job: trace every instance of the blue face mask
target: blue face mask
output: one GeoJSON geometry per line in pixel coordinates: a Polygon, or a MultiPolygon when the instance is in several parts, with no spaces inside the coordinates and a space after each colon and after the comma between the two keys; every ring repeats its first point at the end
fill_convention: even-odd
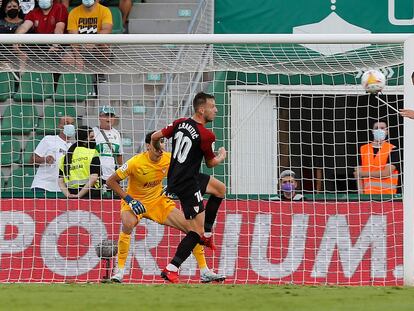
{"type": "Polygon", "coordinates": [[[37,1],[39,2],[39,7],[44,10],[45,10],[49,9],[52,5],[52,0],[41,0],[37,1]]]}
{"type": "Polygon", "coordinates": [[[75,128],[73,124],[65,124],[63,130],[63,134],[68,137],[73,137],[75,134],[75,128]]]}
{"type": "Polygon", "coordinates": [[[294,192],[296,188],[295,184],[289,182],[287,183],[282,184],[281,189],[284,192],[294,192]]]}
{"type": "Polygon", "coordinates": [[[96,0],[82,0],[82,4],[87,7],[89,8],[90,7],[94,5],[95,1],[96,0]]]}
{"type": "Polygon", "coordinates": [[[386,138],[386,131],[385,131],[381,129],[377,129],[372,131],[373,135],[375,141],[384,141],[386,138]]]}

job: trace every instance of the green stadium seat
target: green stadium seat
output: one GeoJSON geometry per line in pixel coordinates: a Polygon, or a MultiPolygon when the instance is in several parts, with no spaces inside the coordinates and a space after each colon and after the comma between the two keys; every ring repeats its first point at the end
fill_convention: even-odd
{"type": "Polygon", "coordinates": [[[15,91],[15,78],[13,74],[11,73],[0,73],[0,102],[4,102],[6,100],[11,98],[15,91]]]}
{"type": "Polygon", "coordinates": [[[70,73],[60,75],[55,95],[55,102],[82,102],[92,95],[93,91],[94,91],[92,77],[91,75],[83,74],[74,74],[70,73]]]}
{"type": "Polygon", "coordinates": [[[22,152],[22,156],[21,160],[22,164],[26,166],[29,165],[34,165],[31,163],[31,159],[35,149],[44,136],[39,136],[41,135],[37,136],[31,137],[30,138],[27,142],[23,151],[22,152]]]}
{"type": "Polygon", "coordinates": [[[55,135],[59,133],[58,124],[61,117],[65,115],[72,116],[76,121],[77,116],[75,107],[70,105],[54,105],[52,106],[46,106],[44,112],[44,117],[40,119],[38,128],[36,130],[36,134],[41,135],[55,135]]]}
{"type": "Polygon", "coordinates": [[[31,186],[34,178],[35,172],[35,168],[32,166],[26,166],[24,167],[20,167],[12,171],[5,188],[6,191],[20,192],[27,191],[31,191],[31,186]]]}
{"type": "Polygon", "coordinates": [[[122,19],[122,14],[118,7],[116,7],[110,6],[109,9],[111,10],[113,22],[113,26],[112,33],[115,34],[122,34],[124,31],[122,19]]]}
{"type": "Polygon", "coordinates": [[[12,164],[13,163],[19,163],[20,157],[20,142],[13,137],[12,136],[2,135],[0,138],[1,142],[0,143],[0,165],[7,166],[12,164]]]}
{"type": "Polygon", "coordinates": [[[20,80],[19,87],[17,92],[14,96],[14,100],[20,102],[43,102],[44,100],[52,97],[54,92],[54,82],[52,73],[46,73],[26,72],[21,75],[20,80]]]}
{"type": "Polygon", "coordinates": [[[6,107],[3,113],[2,120],[0,124],[1,134],[7,134],[22,135],[27,134],[33,131],[38,125],[38,113],[36,107],[32,105],[16,104],[12,104],[6,107]]]}
{"type": "Polygon", "coordinates": [[[0,176],[0,190],[3,191],[6,185],[6,178],[3,173],[3,171],[0,172],[1,173],[0,176]]]}

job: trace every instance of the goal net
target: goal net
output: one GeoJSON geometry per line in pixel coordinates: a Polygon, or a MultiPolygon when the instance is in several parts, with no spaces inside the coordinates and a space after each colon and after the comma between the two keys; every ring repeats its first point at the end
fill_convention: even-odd
{"type": "MultiPolygon", "coordinates": [[[[412,189],[409,164],[402,161],[410,146],[410,121],[403,121],[396,110],[411,105],[404,98],[404,81],[409,89],[414,64],[407,70],[404,52],[405,35],[332,36],[256,35],[167,35],[156,38],[144,35],[60,36],[0,36],[1,188],[0,211],[0,282],[97,282],[108,275],[106,261],[99,258],[94,248],[105,240],[117,241],[120,230],[120,200],[104,187],[101,199],[68,199],[59,191],[34,191],[31,187],[42,188],[42,183],[32,183],[41,170],[56,170],[56,164],[32,164],[33,153],[41,156],[52,155],[55,149],[36,148],[46,135],[60,135],[59,120],[61,116],[73,116],[77,126],[102,127],[102,107],[114,112],[117,120],[114,126],[122,136],[116,154],[122,154],[124,162],[145,149],[144,136],[150,131],[160,129],[175,119],[192,116],[192,99],[198,91],[214,94],[218,110],[217,118],[209,125],[217,137],[215,148],[223,146],[228,150],[228,159],[215,169],[201,169],[226,183],[227,189],[214,229],[214,237],[218,250],[205,249],[208,267],[227,276],[226,283],[377,285],[412,284],[414,271],[410,267],[413,257],[411,215],[407,202],[414,202],[403,189],[412,189]],[[379,96],[367,94],[360,84],[362,73],[369,69],[380,70],[386,77],[386,86],[379,96]]],[[[162,283],[159,273],[173,256],[183,233],[143,219],[132,234],[124,282],[137,283],[162,283]]],[[[199,282],[199,271],[194,258],[190,257],[183,265],[180,274],[180,282],[199,282]]],[[[405,93],[414,105],[414,92],[405,93]]],[[[112,268],[116,263],[116,256],[110,262],[112,268]]]]}

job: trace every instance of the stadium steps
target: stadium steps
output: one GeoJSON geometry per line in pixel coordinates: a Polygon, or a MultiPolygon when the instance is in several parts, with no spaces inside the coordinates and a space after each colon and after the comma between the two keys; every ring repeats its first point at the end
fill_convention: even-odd
{"type": "Polygon", "coordinates": [[[192,16],[196,9],[198,1],[183,1],[178,0],[174,1],[165,1],[159,2],[135,3],[131,11],[129,18],[129,32],[132,33],[151,34],[172,33],[186,33],[191,22],[192,16]]]}

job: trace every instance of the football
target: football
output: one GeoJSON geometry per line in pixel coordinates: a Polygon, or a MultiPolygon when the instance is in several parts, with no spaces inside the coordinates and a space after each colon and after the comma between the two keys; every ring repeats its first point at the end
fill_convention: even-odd
{"type": "Polygon", "coordinates": [[[362,86],[365,90],[368,93],[375,94],[382,91],[385,86],[386,80],[385,76],[384,75],[381,71],[377,70],[369,70],[365,72],[364,72],[361,78],[361,82],[362,86]]]}
{"type": "Polygon", "coordinates": [[[109,240],[103,240],[102,242],[97,245],[96,244],[95,250],[98,257],[104,259],[109,259],[116,255],[118,250],[117,241],[109,240]]]}

